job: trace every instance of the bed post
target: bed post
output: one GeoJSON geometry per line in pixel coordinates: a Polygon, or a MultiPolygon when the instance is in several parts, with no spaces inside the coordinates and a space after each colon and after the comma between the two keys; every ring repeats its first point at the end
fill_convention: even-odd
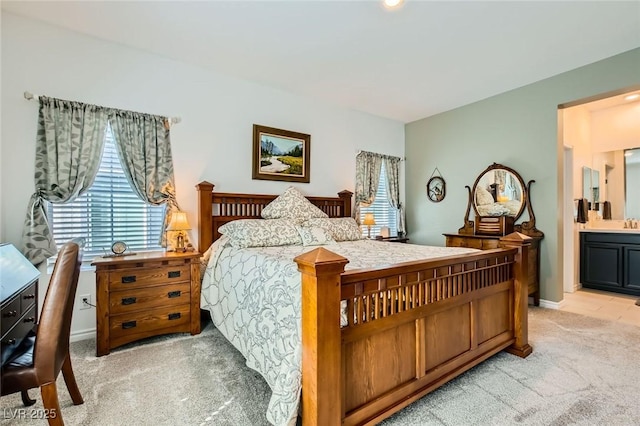
{"type": "Polygon", "coordinates": [[[214,186],[211,182],[203,181],[196,185],[198,193],[198,251],[203,254],[210,246],[213,242],[212,217],[212,193],[214,186]]]}
{"type": "Polygon", "coordinates": [[[341,334],[340,326],[341,274],[349,260],[323,248],[318,248],[294,258],[302,277],[302,419],[305,426],[341,424],[342,413],[341,334]]]}
{"type": "Polygon", "coordinates": [[[508,352],[524,358],[532,353],[532,348],[528,343],[528,295],[529,273],[529,252],[532,238],[517,232],[515,232],[500,239],[500,246],[508,248],[517,248],[518,252],[516,256],[514,267],[514,333],[515,341],[513,345],[505,349],[508,352]]]}
{"type": "Polygon", "coordinates": [[[343,201],[343,217],[351,217],[352,197],[353,193],[352,192],[347,190],[344,190],[340,192],[339,191],[338,195],[343,201]]]}

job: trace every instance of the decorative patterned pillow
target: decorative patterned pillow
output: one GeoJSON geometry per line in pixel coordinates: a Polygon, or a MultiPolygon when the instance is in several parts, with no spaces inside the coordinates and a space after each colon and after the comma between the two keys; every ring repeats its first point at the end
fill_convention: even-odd
{"type": "Polygon", "coordinates": [[[236,248],[259,247],[291,245],[302,245],[301,239],[294,222],[289,219],[272,219],[268,220],[260,219],[241,219],[224,224],[219,228],[219,232],[227,236],[231,245],[236,248]]]}
{"type": "Polygon", "coordinates": [[[476,204],[479,205],[483,205],[492,204],[494,201],[493,197],[490,192],[486,189],[480,186],[479,185],[476,189],[476,204]]]}
{"type": "Polygon", "coordinates": [[[286,191],[271,202],[261,211],[261,216],[266,219],[291,218],[307,219],[312,218],[327,218],[328,216],[321,210],[310,202],[297,190],[293,187],[289,187],[286,191]]]}
{"type": "Polygon", "coordinates": [[[296,228],[302,240],[302,246],[314,246],[327,244],[331,243],[335,241],[329,231],[323,228],[319,227],[311,227],[297,226],[296,228]]]}
{"type": "Polygon", "coordinates": [[[320,227],[328,231],[335,241],[351,241],[363,239],[362,233],[354,218],[344,217],[346,218],[314,218],[306,220],[302,225],[308,227],[320,227]]]}

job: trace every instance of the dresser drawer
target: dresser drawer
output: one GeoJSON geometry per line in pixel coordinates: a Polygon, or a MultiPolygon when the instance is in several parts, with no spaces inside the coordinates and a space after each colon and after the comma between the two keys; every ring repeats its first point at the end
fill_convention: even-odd
{"type": "Polygon", "coordinates": [[[162,285],[186,281],[190,280],[190,264],[184,264],[173,266],[165,266],[153,268],[146,268],[126,269],[109,272],[109,286],[111,291],[127,290],[127,289],[147,287],[155,285],[162,285]]]}
{"type": "Polygon", "coordinates": [[[0,321],[1,323],[1,334],[4,335],[13,325],[16,321],[21,315],[21,304],[20,297],[17,297],[13,300],[2,309],[0,321]]]}
{"type": "Polygon", "coordinates": [[[447,237],[446,243],[447,247],[466,247],[471,248],[482,249],[482,241],[479,239],[469,238],[451,237],[447,237]]]}
{"type": "Polygon", "coordinates": [[[167,328],[173,328],[186,325],[188,327],[190,320],[190,304],[167,307],[112,316],[109,321],[110,327],[111,339],[118,339],[130,335],[135,335],[167,328]]]}
{"type": "MultiPolygon", "coordinates": [[[[15,324],[15,327],[8,332],[7,335],[2,338],[2,345],[10,345],[14,344],[26,336],[29,331],[35,326],[35,320],[36,308],[34,305],[26,312],[24,316],[17,321],[13,319],[8,325],[7,330],[15,324]]],[[[5,320],[2,321],[3,327],[3,333],[4,335],[5,320]]]]}
{"type": "Polygon", "coordinates": [[[110,293],[110,314],[113,315],[145,309],[186,304],[190,304],[190,282],[186,282],[160,286],[143,288],[120,291],[110,293]]]}
{"type": "Polygon", "coordinates": [[[36,284],[34,283],[24,290],[20,296],[21,302],[21,312],[25,312],[35,304],[36,296],[36,284]]]}
{"type": "Polygon", "coordinates": [[[499,240],[497,239],[483,239],[482,242],[482,247],[480,247],[484,250],[494,249],[498,248],[499,244],[499,240]]]}

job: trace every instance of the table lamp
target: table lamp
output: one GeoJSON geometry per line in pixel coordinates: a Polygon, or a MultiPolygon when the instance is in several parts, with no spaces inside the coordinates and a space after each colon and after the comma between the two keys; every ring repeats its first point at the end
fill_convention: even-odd
{"type": "Polygon", "coordinates": [[[175,251],[185,252],[185,235],[183,231],[191,229],[187,219],[186,212],[177,211],[172,214],[170,222],[167,228],[167,231],[174,231],[178,232],[176,239],[175,251]]]}
{"type": "Polygon", "coordinates": [[[368,226],[368,237],[370,240],[371,236],[371,226],[376,224],[375,219],[373,213],[365,213],[363,224],[368,226]]]}

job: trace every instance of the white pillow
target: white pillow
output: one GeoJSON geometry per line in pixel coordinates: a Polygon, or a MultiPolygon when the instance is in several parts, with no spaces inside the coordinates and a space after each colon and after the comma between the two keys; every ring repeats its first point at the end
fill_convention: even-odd
{"type": "Polygon", "coordinates": [[[261,216],[266,219],[293,218],[303,219],[316,218],[327,218],[328,216],[321,210],[310,202],[298,191],[293,187],[289,187],[286,191],[271,202],[261,211],[261,216]]]}
{"type": "Polygon", "coordinates": [[[294,223],[289,219],[272,219],[268,220],[260,219],[241,219],[224,224],[218,229],[220,233],[228,237],[231,245],[236,248],[259,247],[290,245],[301,245],[302,241],[294,223]]]}
{"type": "Polygon", "coordinates": [[[483,187],[479,186],[476,189],[476,205],[483,205],[492,204],[494,201],[493,197],[489,191],[483,187]]]}
{"type": "Polygon", "coordinates": [[[330,233],[334,240],[338,242],[343,241],[350,241],[359,240],[364,238],[360,229],[355,220],[349,217],[345,217],[341,218],[315,218],[309,219],[302,223],[303,226],[310,227],[320,227],[326,230],[330,233]]]}
{"type": "Polygon", "coordinates": [[[302,240],[302,246],[314,246],[327,244],[335,242],[331,234],[326,229],[319,227],[311,227],[297,226],[296,228],[302,240]]]}

